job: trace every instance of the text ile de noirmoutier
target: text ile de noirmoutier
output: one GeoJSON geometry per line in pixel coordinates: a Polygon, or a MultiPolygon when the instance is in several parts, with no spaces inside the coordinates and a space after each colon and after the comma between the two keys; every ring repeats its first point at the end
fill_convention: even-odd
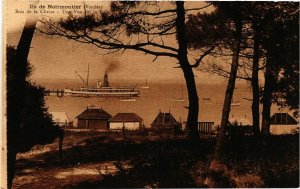
{"type": "Polygon", "coordinates": [[[30,14],[83,14],[84,12],[88,14],[101,9],[101,5],[76,5],[74,4],[70,5],[65,5],[49,4],[45,5],[45,4],[38,5],[32,4],[31,3],[27,9],[21,8],[16,8],[15,11],[16,14],[25,14],[23,13],[30,14]]]}

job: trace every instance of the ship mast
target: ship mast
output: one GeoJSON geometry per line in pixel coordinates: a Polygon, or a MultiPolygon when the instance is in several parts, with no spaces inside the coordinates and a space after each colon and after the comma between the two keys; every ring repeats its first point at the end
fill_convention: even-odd
{"type": "Polygon", "coordinates": [[[80,75],[76,70],[75,72],[83,82],[87,87],[88,84],[87,83],[80,75]]]}
{"type": "Polygon", "coordinates": [[[87,77],[87,82],[86,80],[87,87],[88,89],[89,82],[88,84],[89,78],[89,64],[88,62],[88,66],[87,77]]]}
{"type": "Polygon", "coordinates": [[[87,77],[87,78],[85,81],[84,78],[76,71],[75,70],[76,75],[78,75],[81,80],[85,85],[88,89],[89,83],[89,62],[88,64],[87,77]]]}

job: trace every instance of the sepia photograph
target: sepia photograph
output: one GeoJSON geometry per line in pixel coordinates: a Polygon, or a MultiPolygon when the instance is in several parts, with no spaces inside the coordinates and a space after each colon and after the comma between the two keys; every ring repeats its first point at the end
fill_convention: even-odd
{"type": "Polygon", "coordinates": [[[299,188],[299,2],[293,1],[114,1],[89,0],[6,0],[3,5],[2,98],[1,188],[13,189],[68,188],[84,189],[89,188],[299,188]]]}

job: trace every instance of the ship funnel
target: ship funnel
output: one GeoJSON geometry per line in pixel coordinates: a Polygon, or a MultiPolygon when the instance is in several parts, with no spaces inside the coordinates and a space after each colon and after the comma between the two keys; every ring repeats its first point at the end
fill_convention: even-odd
{"type": "Polygon", "coordinates": [[[105,87],[109,87],[109,84],[107,70],[104,75],[103,82],[103,86],[105,87]]]}

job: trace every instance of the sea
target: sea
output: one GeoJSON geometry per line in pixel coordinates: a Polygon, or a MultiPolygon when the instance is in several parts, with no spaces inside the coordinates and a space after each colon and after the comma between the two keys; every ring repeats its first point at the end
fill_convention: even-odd
{"type": "MultiPolygon", "coordinates": [[[[91,106],[95,106],[103,109],[113,116],[119,113],[134,113],[141,117],[146,127],[149,127],[159,112],[169,112],[174,116],[177,121],[185,122],[187,118],[188,109],[187,111],[188,102],[186,86],[182,83],[148,83],[149,88],[141,88],[144,83],[138,83],[137,88],[140,92],[139,97],[134,97],[136,101],[121,101],[122,98],[118,97],[81,97],[63,96],[65,97],[49,96],[45,97],[46,104],[50,112],[66,112],[69,120],[76,124],[76,117],[88,107],[91,106]]],[[[205,122],[214,122],[216,126],[220,124],[226,88],[227,83],[223,82],[224,83],[198,83],[197,88],[199,99],[199,116],[198,121],[205,122]]],[[[245,83],[241,84],[237,84],[234,91],[233,102],[237,106],[231,106],[230,119],[234,118],[239,119],[247,120],[252,124],[251,105],[252,93],[249,84],[245,83]]],[[[77,87],[70,81],[63,81],[53,83],[45,81],[40,84],[47,89],[62,89],[66,87],[77,87]]],[[[119,83],[114,85],[118,86],[123,85],[119,83]]]]}

